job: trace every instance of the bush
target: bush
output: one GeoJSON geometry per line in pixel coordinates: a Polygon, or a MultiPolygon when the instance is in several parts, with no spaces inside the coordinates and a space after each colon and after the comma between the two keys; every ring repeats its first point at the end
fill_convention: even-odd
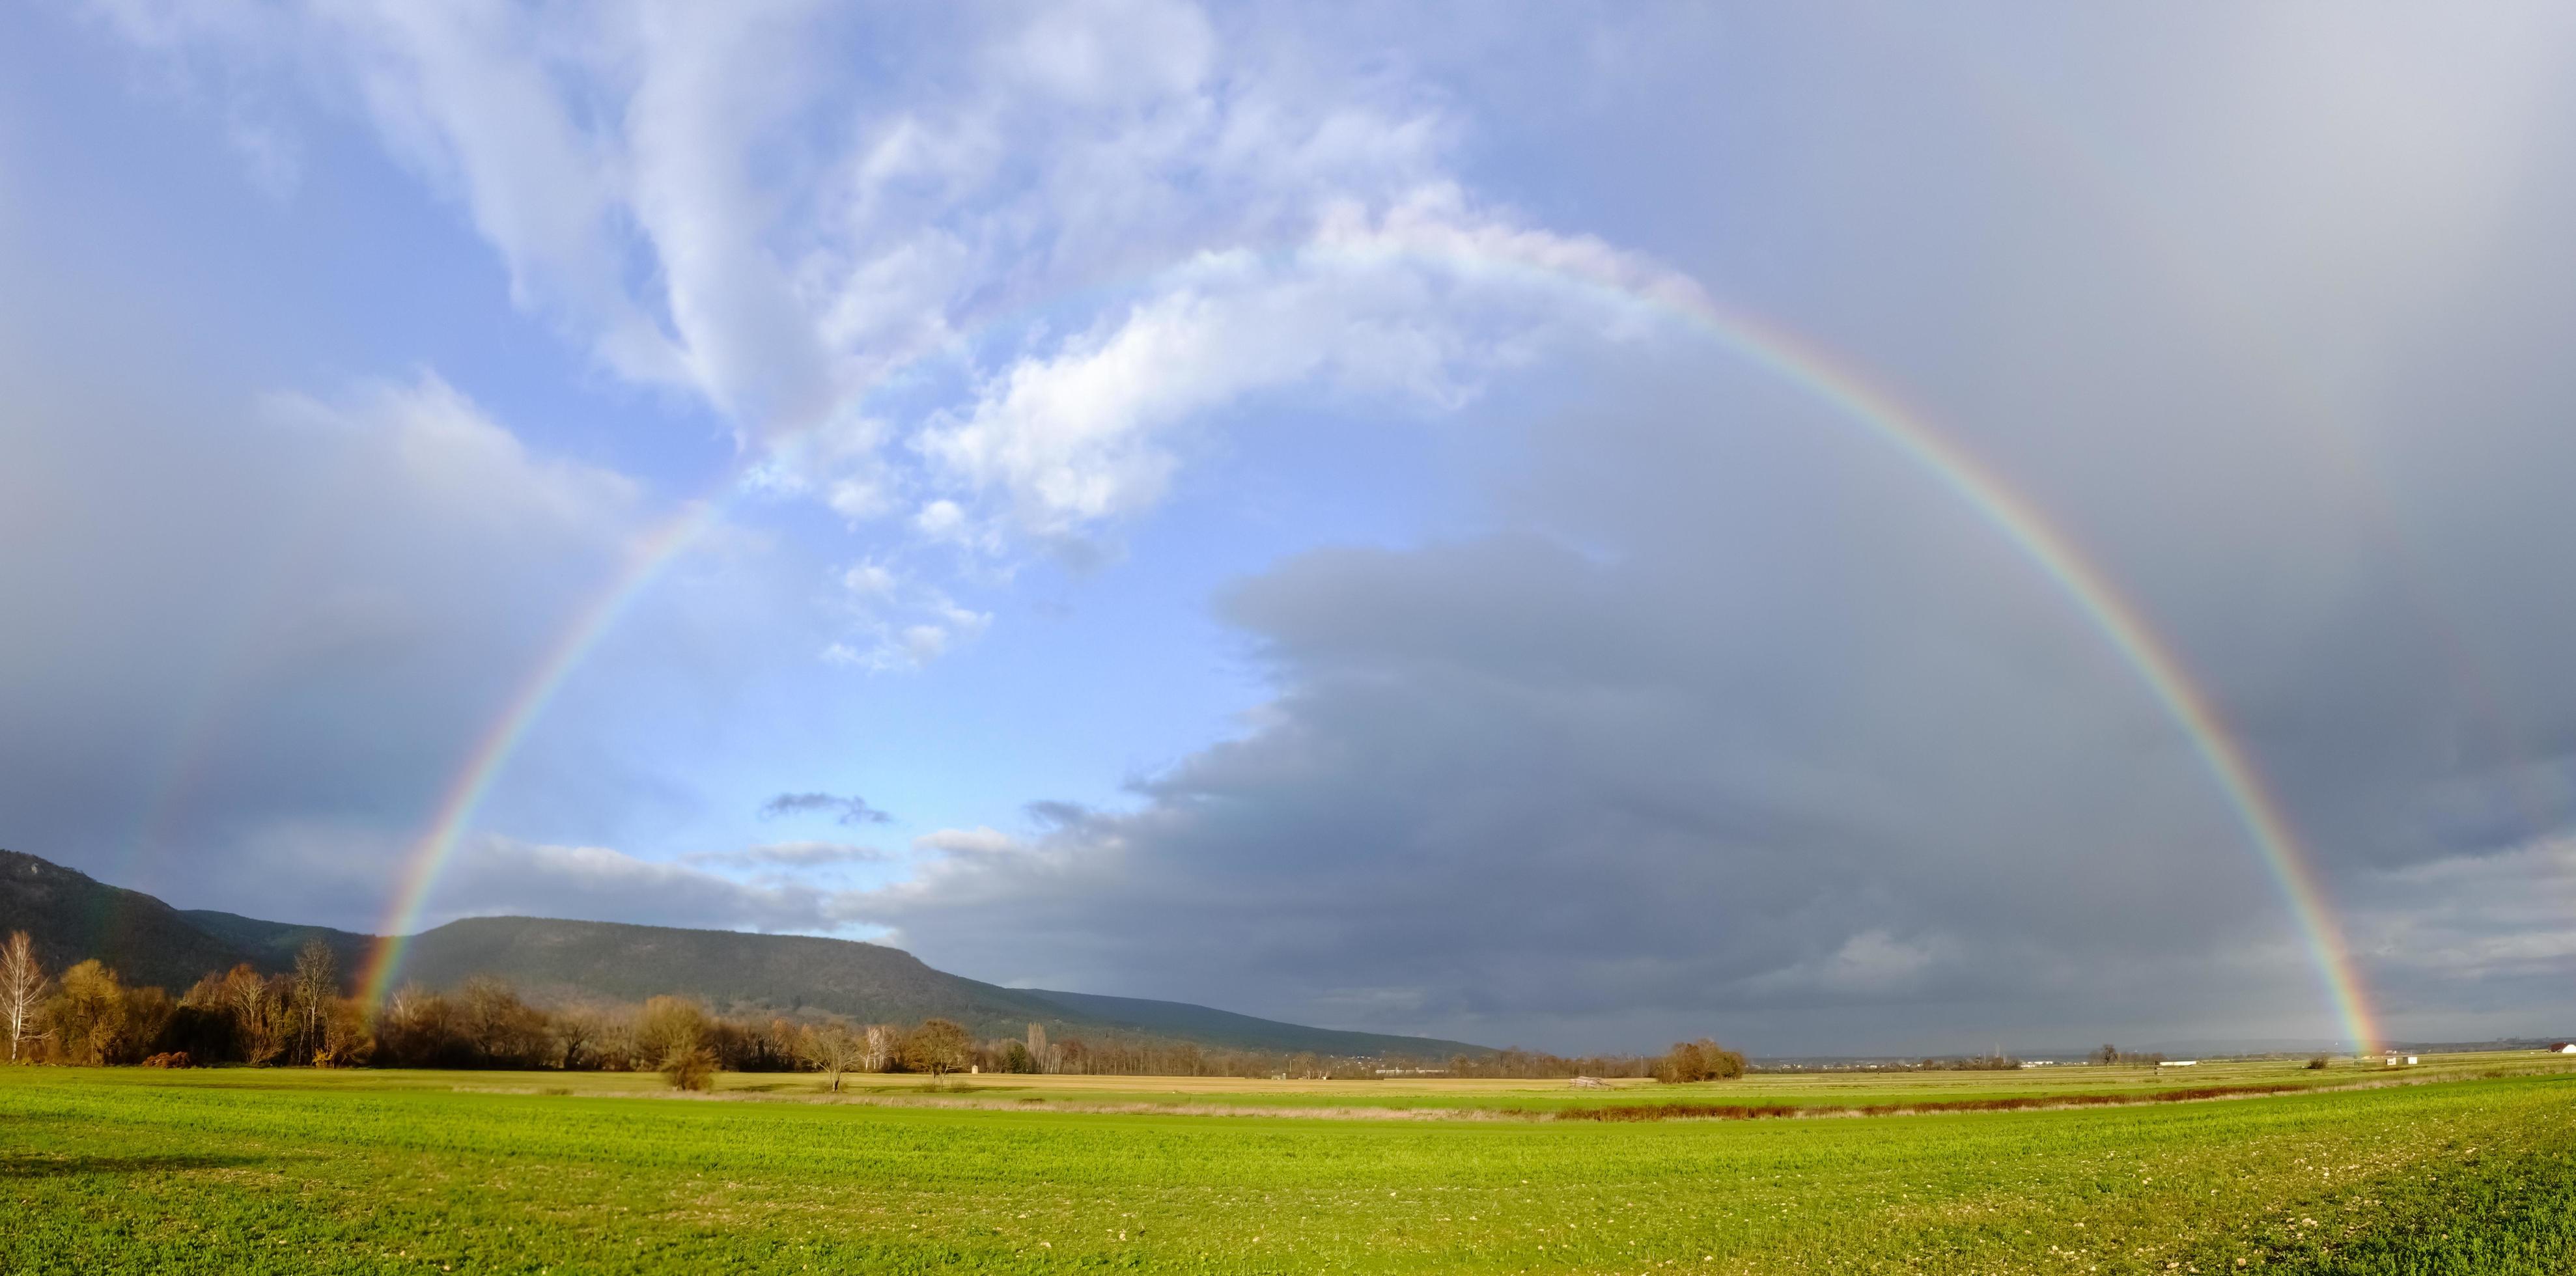
{"type": "Polygon", "coordinates": [[[2305,1067],[2309,1070],[2326,1070],[2329,1066],[2329,1057],[2321,1053],[2311,1058],[2305,1067]]]}
{"type": "Polygon", "coordinates": [[[712,1052],[702,1047],[690,1047],[674,1051],[666,1057],[661,1070],[674,1089],[685,1091],[707,1091],[711,1089],[717,1069],[717,1061],[712,1052]]]}

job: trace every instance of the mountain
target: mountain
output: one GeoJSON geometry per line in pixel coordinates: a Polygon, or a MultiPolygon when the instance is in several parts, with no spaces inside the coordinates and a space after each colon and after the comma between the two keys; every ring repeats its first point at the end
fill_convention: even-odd
{"type": "Polygon", "coordinates": [[[1264,1019],[1187,1003],[1045,990],[1027,990],[1027,994],[1094,1021],[1114,1023],[1146,1035],[1186,1040],[1217,1041],[1253,1049],[1355,1056],[1405,1056],[1420,1059],[1444,1059],[1460,1053],[1479,1058],[1495,1052],[1489,1047],[1454,1041],[1309,1027],[1264,1019]]]}
{"type": "MultiPolygon", "coordinates": [[[[1033,1021],[1055,1038],[1127,1036],[1232,1048],[1355,1056],[1484,1056],[1491,1048],[1464,1042],[1316,1028],[1176,1002],[1004,987],[935,970],[901,949],[850,940],[521,917],[466,918],[418,934],[405,947],[401,978],[433,988],[451,988],[478,974],[503,978],[541,1005],[588,999],[628,1003],[663,994],[694,997],[726,1015],[832,1014],[863,1022],[909,1023],[936,1016],[956,1020],[978,1036],[1017,1036],[1033,1021]]],[[[302,945],[318,937],[334,951],[344,974],[362,970],[378,941],[374,936],[324,927],[273,922],[212,910],[178,910],[148,895],[104,884],[34,856],[0,851],[0,931],[29,930],[49,970],[97,956],[132,984],[157,984],[177,993],[207,974],[245,962],[262,971],[285,971],[302,945]]]]}
{"type": "Polygon", "coordinates": [[[376,936],[322,927],[271,922],[214,910],[178,910],[178,915],[205,933],[242,951],[253,966],[264,971],[287,970],[308,941],[319,938],[331,948],[342,972],[355,972],[363,967],[377,942],[376,936]]]}
{"type": "Polygon", "coordinates": [[[863,1021],[911,1022],[934,1016],[956,1020],[980,1036],[1018,1036],[1034,1021],[1058,1038],[1107,1032],[1228,1047],[1346,1055],[1481,1056],[1491,1050],[1468,1043],[1317,1028],[1269,1020],[1183,1003],[1004,987],[938,971],[902,949],[849,940],[518,917],[467,918],[421,933],[408,945],[402,977],[445,988],[479,973],[507,978],[535,1000],[554,1002],[587,996],[630,1002],[661,993],[692,996],[728,1013],[826,1013],[863,1021]]]}
{"type": "Polygon", "coordinates": [[[152,896],[108,885],[34,856],[0,850],[0,937],[17,930],[28,931],[42,963],[52,972],[93,956],[118,971],[127,983],[158,985],[180,993],[206,973],[220,971],[251,958],[249,951],[190,922],[186,916],[152,896]]]}

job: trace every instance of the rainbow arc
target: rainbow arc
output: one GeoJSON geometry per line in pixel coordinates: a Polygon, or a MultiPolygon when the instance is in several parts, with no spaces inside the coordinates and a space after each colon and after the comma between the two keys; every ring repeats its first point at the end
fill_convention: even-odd
{"type": "MultiPolygon", "coordinates": [[[[2356,1048],[2370,1050],[2382,1039],[2311,856],[2258,769],[2182,661],[2108,576],[2034,504],[1968,449],[1849,364],[1781,326],[1719,305],[1693,283],[1666,273],[1644,271],[1618,254],[1524,239],[1496,248],[1459,234],[1418,238],[1374,234],[1307,249],[1326,258],[1418,260],[1492,274],[1525,276],[1678,321],[1724,351],[1796,388],[1902,458],[1969,509],[2047,579],[2130,670],[2187,741],[2284,898],[2311,958],[2322,991],[2356,1048]]],[[[718,523],[739,475],[729,475],[718,499],[694,503],[636,545],[606,590],[576,612],[477,742],[448,786],[404,870],[362,985],[366,999],[381,1003],[399,973],[405,948],[476,810],[530,727],[603,635],[664,566],[718,523]]]]}

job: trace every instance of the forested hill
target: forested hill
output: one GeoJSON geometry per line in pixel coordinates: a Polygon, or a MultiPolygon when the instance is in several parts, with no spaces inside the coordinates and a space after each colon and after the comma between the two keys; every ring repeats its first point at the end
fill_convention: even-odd
{"type": "MultiPolygon", "coordinates": [[[[451,988],[476,975],[496,975],[539,1004],[589,1000],[629,1003],[664,994],[695,997],[723,1014],[830,1014],[862,1022],[912,1023],[933,1016],[956,1020],[980,1036],[1017,1036],[1033,1021],[1055,1036],[1132,1036],[1229,1048],[1426,1059],[1492,1053],[1488,1047],[1446,1040],[1333,1030],[1267,1020],[1184,1003],[1001,987],[936,970],[900,949],[848,940],[503,916],[460,920],[422,933],[409,944],[402,978],[434,988],[451,988]]],[[[104,884],[34,856],[0,850],[0,932],[27,929],[51,970],[95,956],[132,984],[158,984],[178,994],[202,975],[245,962],[262,971],[283,971],[308,939],[320,938],[338,954],[343,973],[360,970],[375,937],[328,928],[272,922],[208,910],[178,910],[148,895],[104,884]]]]}
{"type": "Polygon", "coordinates": [[[76,961],[94,957],[118,971],[128,984],[160,985],[178,994],[204,975],[252,958],[248,950],[202,929],[156,897],[104,884],[35,856],[0,850],[0,937],[22,929],[30,934],[41,962],[55,972],[76,961]]]}

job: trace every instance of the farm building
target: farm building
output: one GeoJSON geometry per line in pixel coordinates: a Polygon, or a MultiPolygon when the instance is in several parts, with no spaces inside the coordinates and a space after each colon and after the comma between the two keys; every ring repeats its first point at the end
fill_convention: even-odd
{"type": "Polygon", "coordinates": [[[2576,1054],[2576,1042],[2562,1042],[2560,1043],[2552,1043],[2546,1047],[2547,1052],[2562,1054],[2576,1054]]]}

